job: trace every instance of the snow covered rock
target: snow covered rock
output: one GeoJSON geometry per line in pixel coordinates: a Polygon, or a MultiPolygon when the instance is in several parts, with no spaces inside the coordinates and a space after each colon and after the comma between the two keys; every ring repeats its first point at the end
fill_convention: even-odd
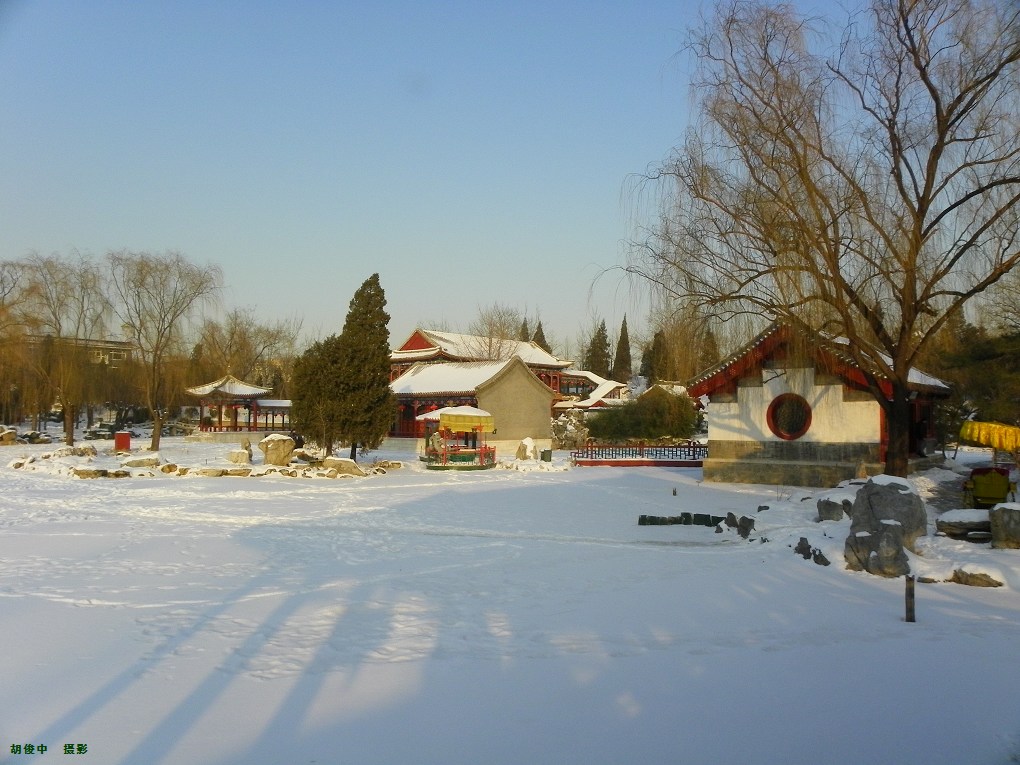
{"type": "Polygon", "coordinates": [[[348,458],[328,457],[323,460],[322,467],[327,470],[332,469],[336,470],[338,475],[361,476],[369,475],[355,461],[348,458]]]}
{"type": "Polygon", "coordinates": [[[991,547],[1005,549],[1020,549],[1020,504],[1010,503],[1004,503],[996,506],[989,511],[989,516],[992,538],[991,547]]]}
{"type": "Polygon", "coordinates": [[[264,456],[265,463],[269,465],[284,466],[289,465],[295,446],[294,440],[288,436],[281,434],[271,434],[260,441],[258,445],[264,456]]]}
{"type": "Polygon", "coordinates": [[[158,467],[160,463],[160,455],[157,453],[132,457],[125,459],[121,462],[121,466],[125,468],[135,468],[158,467]]]}
{"type": "Polygon", "coordinates": [[[242,448],[230,451],[227,455],[227,460],[234,464],[245,465],[250,463],[251,461],[252,454],[250,449],[247,450],[242,448]]]}
{"type": "Polygon", "coordinates": [[[520,443],[516,452],[516,459],[523,460],[537,460],[539,456],[537,446],[532,438],[526,436],[520,443]]]}
{"type": "Polygon", "coordinates": [[[909,573],[910,567],[904,548],[916,552],[915,541],[927,533],[927,517],[923,502],[904,479],[887,476],[875,476],[858,491],[851,510],[851,529],[844,546],[844,554],[848,568],[888,577],[896,577],[909,573]]]}

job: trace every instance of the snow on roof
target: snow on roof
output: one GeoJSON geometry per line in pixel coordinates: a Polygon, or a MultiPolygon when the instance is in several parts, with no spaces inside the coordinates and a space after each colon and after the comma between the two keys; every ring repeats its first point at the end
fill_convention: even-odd
{"type": "Polygon", "coordinates": [[[273,399],[257,399],[256,403],[261,408],[291,408],[291,400],[273,399]]]}
{"type": "Polygon", "coordinates": [[[196,396],[207,396],[217,393],[227,396],[242,398],[248,397],[253,398],[268,393],[272,388],[263,387],[244,382],[228,374],[216,381],[199,386],[186,388],[186,392],[196,396]]]}
{"type": "MultiPolygon", "coordinates": [[[[714,366],[702,372],[689,382],[688,388],[693,389],[739,361],[753,352],[782,330],[794,331],[786,325],[775,322],[748,343],[714,366]]],[[[908,378],[908,385],[938,390],[949,391],[950,387],[947,383],[918,369],[911,369],[908,378]]],[[[860,368],[858,364],[848,354],[832,346],[849,346],[848,338],[826,336],[829,345],[822,345],[821,349],[851,367],[860,368]]],[[[891,365],[892,361],[886,354],[880,354],[885,363],[891,365]]],[[[878,377],[885,377],[879,372],[878,377]]]]}
{"type": "MultiPolygon", "coordinates": [[[[628,402],[624,399],[605,399],[608,395],[618,388],[625,387],[625,384],[610,380],[605,380],[591,392],[587,398],[577,401],[569,400],[557,402],[554,406],[555,409],[586,409],[601,405],[619,406],[628,402]]],[[[600,379],[596,374],[591,376],[600,379]]]]}
{"type": "Polygon", "coordinates": [[[421,363],[412,367],[389,385],[395,394],[404,394],[473,393],[478,387],[494,377],[513,360],[497,361],[433,363],[429,364],[421,363]]]}
{"type": "Polygon", "coordinates": [[[407,361],[434,358],[442,352],[453,358],[468,360],[484,360],[498,352],[500,356],[506,357],[515,355],[521,357],[528,365],[564,368],[569,366],[572,362],[559,359],[546,351],[535,343],[508,339],[496,339],[480,336],[417,328],[416,332],[434,344],[433,348],[410,350],[393,350],[390,357],[395,361],[403,360],[407,361]]]}
{"type": "Polygon", "coordinates": [[[437,421],[444,415],[449,415],[469,417],[492,417],[491,413],[485,410],[470,406],[452,406],[432,410],[416,417],[415,419],[421,421],[437,421]]]}

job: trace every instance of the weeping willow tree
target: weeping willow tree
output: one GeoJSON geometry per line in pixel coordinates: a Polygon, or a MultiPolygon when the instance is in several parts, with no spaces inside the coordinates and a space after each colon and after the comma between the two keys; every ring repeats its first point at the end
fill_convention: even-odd
{"type": "Polygon", "coordinates": [[[787,4],[736,0],[721,4],[690,33],[689,48],[697,65],[693,81],[697,118],[682,143],[650,178],[661,193],[658,219],[635,244],[627,269],[678,301],[696,304],[720,316],[756,315],[767,321],[780,320],[819,339],[841,337],[886,415],[888,427],[887,473],[905,475],[909,448],[909,374],[928,344],[955,311],[1009,273],[1020,259],[1018,208],[1020,201],[1020,4],[990,0],[877,0],[850,18],[839,36],[825,36],[787,4]]]}

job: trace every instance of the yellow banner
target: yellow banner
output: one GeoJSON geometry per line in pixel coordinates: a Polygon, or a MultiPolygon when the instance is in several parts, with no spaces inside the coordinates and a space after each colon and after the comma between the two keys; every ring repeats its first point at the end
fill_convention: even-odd
{"type": "Polygon", "coordinates": [[[967,442],[989,447],[1002,451],[1015,452],[1020,448],[1020,428],[997,423],[968,421],[963,424],[960,433],[960,439],[967,442]]]}

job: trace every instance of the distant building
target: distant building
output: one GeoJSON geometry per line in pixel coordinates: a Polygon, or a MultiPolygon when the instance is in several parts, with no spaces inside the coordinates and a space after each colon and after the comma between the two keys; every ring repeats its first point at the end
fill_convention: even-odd
{"type": "Polygon", "coordinates": [[[416,364],[430,364],[452,362],[472,362],[504,360],[518,356],[537,378],[552,390],[557,398],[572,397],[579,400],[588,398],[598,387],[609,381],[588,372],[571,369],[572,361],[561,359],[541,348],[537,343],[417,328],[399,347],[391,352],[391,380],[395,380],[416,364]]]}
{"type": "Polygon", "coordinates": [[[554,396],[553,391],[539,380],[518,355],[502,361],[449,362],[418,362],[389,384],[398,401],[398,416],[391,435],[406,437],[422,437],[425,423],[415,419],[420,415],[440,408],[454,406],[473,406],[491,413],[496,429],[493,439],[504,442],[518,442],[527,436],[542,444],[550,442],[550,412],[554,396]]]}

